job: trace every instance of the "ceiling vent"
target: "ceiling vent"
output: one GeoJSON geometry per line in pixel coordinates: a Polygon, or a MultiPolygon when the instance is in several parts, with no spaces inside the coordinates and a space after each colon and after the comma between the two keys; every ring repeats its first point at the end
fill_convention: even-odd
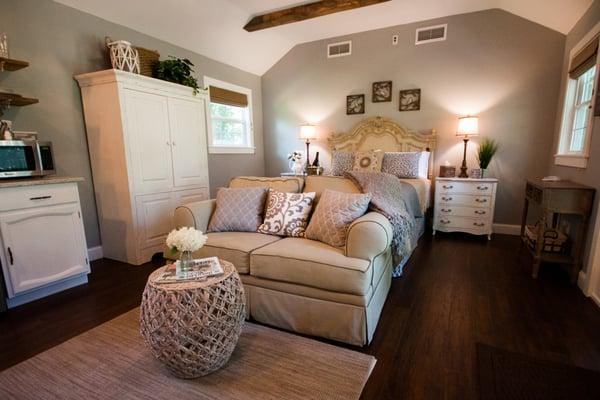
{"type": "Polygon", "coordinates": [[[352,41],[344,41],[346,42],[341,42],[328,44],[327,49],[327,57],[332,58],[346,56],[351,55],[352,45],[352,41]]]}
{"type": "Polygon", "coordinates": [[[416,29],[416,36],[415,43],[416,45],[446,40],[447,28],[447,24],[442,24],[444,25],[439,25],[420,28],[416,29]]]}

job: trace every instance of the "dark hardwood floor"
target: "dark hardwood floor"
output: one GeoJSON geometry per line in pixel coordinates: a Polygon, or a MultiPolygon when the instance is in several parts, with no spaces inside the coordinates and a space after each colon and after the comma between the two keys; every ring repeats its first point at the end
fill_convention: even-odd
{"type": "MultiPolygon", "coordinates": [[[[544,359],[600,371],[600,309],[575,287],[570,285],[567,273],[552,265],[544,265],[537,281],[530,277],[530,259],[526,251],[521,251],[518,237],[497,235],[489,242],[483,238],[457,234],[449,235],[439,234],[435,238],[425,234],[406,268],[404,276],[394,281],[372,344],[364,349],[355,349],[375,356],[378,361],[363,393],[362,399],[475,399],[479,397],[476,364],[476,342],[544,359]]],[[[0,371],[68,339],[139,305],[146,277],[160,262],[137,267],[108,260],[101,260],[93,263],[89,284],[17,308],[0,315],[0,371]]]]}

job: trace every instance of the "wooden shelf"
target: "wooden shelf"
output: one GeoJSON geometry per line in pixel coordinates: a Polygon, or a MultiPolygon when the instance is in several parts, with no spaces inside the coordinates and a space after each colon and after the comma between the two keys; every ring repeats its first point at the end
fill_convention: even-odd
{"type": "MultiPolygon", "coordinates": [[[[561,264],[573,264],[575,261],[574,257],[568,254],[545,252],[543,251],[541,254],[541,261],[543,262],[561,264]]],[[[526,247],[532,256],[535,256],[535,250],[531,249],[526,238],[522,236],[521,238],[524,246],[526,247]]]]}
{"type": "Polygon", "coordinates": [[[39,101],[38,99],[34,98],[23,97],[22,95],[11,93],[4,93],[0,92],[0,101],[3,105],[14,106],[25,106],[38,103],[39,101]]]}
{"type": "Polygon", "coordinates": [[[0,57],[0,71],[15,71],[29,66],[29,62],[20,60],[13,59],[2,57],[0,57]]]}

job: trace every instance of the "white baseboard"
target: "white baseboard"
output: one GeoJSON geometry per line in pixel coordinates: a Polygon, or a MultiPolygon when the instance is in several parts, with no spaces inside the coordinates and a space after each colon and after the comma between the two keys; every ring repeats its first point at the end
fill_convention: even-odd
{"type": "Polygon", "coordinates": [[[88,255],[90,262],[96,260],[103,258],[103,251],[102,246],[98,246],[94,247],[88,248],[88,255]]]}
{"type": "Polygon", "coordinates": [[[600,307],[600,296],[596,295],[597,294],[592,294],[590,297],[593,299],[596,304],[600,307]]]}
{"type": "Polygon", "coordinates": [[[588,286],[587,275],[585,271],[581,270],[579,273],[578,277],[577,284],[581,291],[587,296],[589,296],[588,290],[588,286]]]}
{"type": "Polygon", "coordinates": [[[516,235],[520,235],[520,229],[521,229],[520,225],[502,224],[498,223],[494,223],[493,226],[493,232],[499,234],[516,235]]]}

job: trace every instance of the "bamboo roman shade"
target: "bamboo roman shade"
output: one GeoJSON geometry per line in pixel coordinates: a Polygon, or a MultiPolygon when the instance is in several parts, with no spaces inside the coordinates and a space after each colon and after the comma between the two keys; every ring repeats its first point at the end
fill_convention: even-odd
{"type": "Polygon", "coordinates": [[[569,70],[569,78],[576,79],[580,76],[595,64],[597,59],[599,42],[599,38],[597,35],[593,40],[589,42],[586,46],[573,57],[569,70]]]}
{"type": "Polygon", "coordinates": [[[248,99],[246,94],[244,94],[214,86],[210,86],[210,101],[213,103],[217,103],[231,106],[242,107],[248,107],[248,99]]]}

